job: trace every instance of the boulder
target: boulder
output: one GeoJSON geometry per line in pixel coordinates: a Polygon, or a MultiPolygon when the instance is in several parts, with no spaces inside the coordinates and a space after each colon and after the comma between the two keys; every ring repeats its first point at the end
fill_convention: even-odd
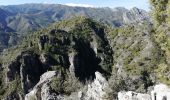
{"type": "Polygon", "coordinates": [[[155,89],[151,91],[152,100],[170,100],[170,89],[167,85],[163,84],[158,84],[160,85],[157,85],[153,88],[155,89]]]}
{"type": "Polygon", "coordinates": [[[146,94],[138,93],[130,91],[127,92],[123,91],[119,92],[118,95],[118,100],[170,100],[170,89],[167,85],[163,84],[157,84],[159,85],[155,85],[153,88],[153,90],[151,90],[150,94],[146,94]]]}
{"type": "Polygon", "coordinates": [[[52,78],[57,75],[57,72],[55,71],[49,71],[47,72],[42,75],[41,74],[40,80],[37,84],[36,86],[37,86],[44,83],[51,81],[52,78]]]}
{"type": "Polygon", "coordinates": [[[107,80],[103,77],[101,73],[97,72],[95,72],[95,75],[96,77],[93,83],[89,84],[88,87],[87,92],[85,94],[85,100],[106,100],[104,97],[106,96],[106,92],[105,89],[109,86],[107,80]]]}
{"type": "Polygon", "coordinates": [[[127,91],[129,92],[121,91],[123,92],[119,92],[118,95],[118,100],[151,100],[151,96],[149,94],[135,93],[137,92],[127,91]]]}

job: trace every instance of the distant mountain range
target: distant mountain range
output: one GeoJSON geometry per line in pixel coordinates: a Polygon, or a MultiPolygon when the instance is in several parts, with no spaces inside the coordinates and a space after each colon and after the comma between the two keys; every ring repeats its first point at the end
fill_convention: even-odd
{"type": "Polygon", "coordinates": [[[110,8],[94,8],[76,7],[72,7],[64,5],[56,4],[21,4],[23,5],[18,5],[0,6],[0,32],[4,35],[0,35],[0,37],[7,37],[5,43],[1,43],[5,40],[1,41],[0,40],[0,44],[2,44],[3,49],[4,47],[8,47],[9,45],[13,45],[19,40],[14,40],[31,31],[34,31],[38,29],[43,28],[51,24],[52,23],[57,22],[64,19],[70,19],[76,16],[85,16],[91,18],[95,20],[114,27],[119,27],[123,25],[128,24],[139,22],[150,22],[150,18],[147,12],[143,10],[137,8],[133,8],[130,10],[124,9],[126,8],[120,8],[122,7],[112,9],[110,8]],[[8,32],[13,32],[12,36],[8,34],[8,35],[3,33],[10,33],[8,32]]]}
{"type": "Polygon", "coordinates": [[[1,12],[0,22],[3,26],[4,29],[3,30],[9,31],[13,31],[21,33],[26,33],[29,31],[35,30],[39,28],[41,28],[55,22],[60,20],[74,18],[72,17],[79,16],[86,16],[94,19],[98,21],[102,22],[106,24],[112,25],[113,27],[117,27],[122,25],[124,24],[133,23],[139,21],[149,21],[150,19],[148,13],[145,11],[137,8],[133,8],[130,10],[128,10],[124,8],[113,8],[115,9],[107,8],[92,8],[76,7],[72,7],[64,5],[54,4],[22,4],[24,5],[19,5],[1,6],[0,9],[1,7],[0,14],[1,12]],[[7,28],[9,28],[9,29],[5,29],[7,28]]]}

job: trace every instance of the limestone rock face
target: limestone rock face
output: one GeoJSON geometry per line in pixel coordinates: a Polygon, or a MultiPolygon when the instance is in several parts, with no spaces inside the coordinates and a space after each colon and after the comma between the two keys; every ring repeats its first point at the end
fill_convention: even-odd
{"type": "Polygon", "coordinates": [[[71,75],[75,76],[76,69],[79,69],[77,67],[79,66],[78,63],[79,65],[78,61],[78,57],[75,53],[71,53],[69,56],[69,60],[70,64],[69,70],[71,74],[71,75]]]}
{"type": "Polygon", "coordinates": [[[118,93],[118,100],[170,100],[170,88],[164,84],[157,84],[159,85],[155,85],[153,89],[150,93],[146,94],[143,94],[130,91],[126,92],[123,91],[118,93]]]}
{"type": "Polygon", "coordinates": [[[69,61],[70,65],[69,68],[70,72],[73,76],[77,77],[81,80],[89,79],[90,77],[94,78],[95,74],[94,76],[95,71],[96,71],[101,68],[100,67],[99,65],[100,61],[96,56],[95,51],[90,47],[90,43],[80,39],[77,39],[75,43],[76,43],[75,46],[75,51],[69,54],[69,61]]]}
{"type": "Polygon", "coordinates": [[[101,73],[97,72],[95,72],[96,79],[95,79],[93,83],[88,85],[88,89],[86,94],[85,95],[85,100],[107,100],[103,97],[106,95],[105,87],[106,88],[109,86],[107,80],[103,77],[101,73]]]}
{"type": "Polygon", "coordinates": [[[41,37],[40,35],[38,46],[39,44],[39,50],[43,50],[44,48],[45,43],[49,41],[49,39],[47,35],[42,35],[41,37]]]}
{"type": "Polygon", "coordinates": [[[149,21],[150,20],[148,15],[146,11],[139,9],[135,7],[133,8],[129,11],[127,11],[127,12],[123,14],[123,18],[125,23],[132,23],[145,21],[149,21]]]}
{"type": "Polygon", "coordinates": [[[57,97],[55,93],[53,93],[51,87],[50,88],[49,84],[53,77],[57,75],[57,72],[55,71],[51,71],[44,73],[41,77],[39,82],[37,84],[32,91],[27,94],[26,93],[25,100],[33,100],[31,99],[40,100],[57,100],[59,99],[56,99],[60,97],[57,97]]]}
{"type": "Polygon", "coordinates": [[[37,92],[37,90],[32,90],[30,93],[26,94],[25,99],[25,100],[29,100],[34,99],[32,100],[37,100],[36,94],[37,92]]]}
{"type": "Polygon", "coordinates": [[[48,81],[51,81],[52,78],[57,75],[57,72],[55,71],[49,71],[45,73],[40,77],[40,80],[37,85],[39,85],[48,81]]]}
{"type": "Polygon", "coordinates": [[[14,61],[12,62],[11,63],[7,65],[7,69],[5,70],[7,70],[6,75],[6,82],[10,82],[14,80],[15,78],[15,76],[14,75],[20,71],[16,71],[18,70],[18,65],[20,64],[16,61],[14,61]]]}
{"type": "Polygon", "coordinates": [[[47,65],[49,63],[49,59],[48,55],[44,54],[41,54],[40,57],[40,61],[45,65],[47,65]]]}
{"type": "Polygon", "coordinates": [[[126,92],[122,91],[123,92],[119,92],[118,95],[118,100],[151,100],[151,96],[148,94],[143,94],[130,91],[126,92]]]}
{"type": "Polygon", "coordinates": [[[21,82],[23,90],[24,88],[24,93],[28,93],[28,90],[34,86],[38,81],[39,80],[39,76],[43,73],[43,67],[42,69],[41,64],[39,60],[37,55],[26,53],[27,54],[23,54],[21,59],[20,72],[21,82]]]}
{"type": "Polygon", "coordinates": [[[160,84],[155,86],[153,91],[151,91],[152,100],[170,100],[170,88],[167,86],[163,84],[160,84]]]}
{"type": "Polygon", "coordinates": [[[54,93],[53,93],[51,88],[48,83],[44,84],[43,83],[41,90],[41,100],[60,100],[61,99],[62,98],[58,96],[54,93]],[[59,98],[60,98],[60,99],[59,99],[59,98]]]}
{"type": "Polygon", "coordinates": [[[98,50],[97,52],[98,47],[97,39],[94,37],[97,36],[93,33],[95,35],[92,36],[93,40],[90,44],[91,45],[91,49],[92,47],[94,51],[97,56],[98,52],[98,50]]]}
{"type": "Polygon", "coordinates": [[[4,67],[6,71],[5,75],[6,83],[7,84],[11,82],[16,79],[17,75],[18,76],[22,79],[20,79],[21,83],[21,86],[24,92],[24,94],[28,93],[29,89],[31,89],[39,80],[39,76],[43,74],[45,69],[43,68],[38,56],[39,55],[37,55],[32,52],[22,52],[22,53],[18,55],[15,59],[15,60],[8,64],[3,64],[3,68],[4,67]]]}

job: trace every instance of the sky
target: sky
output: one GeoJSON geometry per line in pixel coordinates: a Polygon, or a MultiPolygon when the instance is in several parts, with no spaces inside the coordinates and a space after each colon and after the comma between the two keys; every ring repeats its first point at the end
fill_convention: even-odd
{"type": "Polygon", "coordinates": [[[119,7],[124,7],[128,9],[135,7],[137,7],[145,10],[149,10],[149,0],[0,0],[0,5],[15,5],[29,3],[41,3],[56,4],[62,4],[72,6],[77,6],[92,7],[108,7],[112,8],[119,7]]]}

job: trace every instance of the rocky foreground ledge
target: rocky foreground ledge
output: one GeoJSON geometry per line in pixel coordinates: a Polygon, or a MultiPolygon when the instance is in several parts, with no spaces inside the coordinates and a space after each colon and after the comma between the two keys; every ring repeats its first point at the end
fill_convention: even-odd
{"type": "Polygon", "coordinates": [[[103,100],[105,95],[106,95],[106,92],[104,91],[107,86],[108,88],[108,83],[104,77],[103,77],[101,73],[97,72],[95,72],[95,75],[96,77],[94,81],[95,82],[89,83],[87,87],[84,87],[83,91],[79,91],[75,93],[73,93],[69,96],[63,95],[58,95],[54,93],[49,85],[49,84],[54,76],[56,76],[59,74],[55,71],[49,71],[45,73],[44,73],[41,77],[39,82],[37,84],[32,91],[31,91],[25,96],[25,100],[103,100]]]}
{"type": "Polygon", "coordinates": [[[138,93],[131,91],[126,91],[128,92],[123,91],[119,92],[118,95],[118,100],[170,100],[170,88],[167,86],[163,84],[157,84],[159,85],[155,85],[153,89],[154,90],[152,90],[147,94],[138,93]]]}
{"type": "MultiPolygon", "coordinates": [[[[103,77],[101,73],[97,72],[95,72],[95,76],[96,76],[95,80],[91,83],[88,84],[88,86],[81,90],[71,94],[70,96],[62,95],[58,95],[53,92],[49,84],[53,77],[58,75],[59,74],[55,71],[48,71],[41,76],[40,80],[37,84],[32,91],[25,96],[25,100],[110,100],[105,97],[107,93],[105,89],[109,87],[107,80],[103,77]]],[[[163,84],[157,84],[159,85],[155,85],[148,94],[137,93],[132,91],[122,91],[118,93],[118,100],[170,100],[170,88],[167,86],[163,84]]]]}

